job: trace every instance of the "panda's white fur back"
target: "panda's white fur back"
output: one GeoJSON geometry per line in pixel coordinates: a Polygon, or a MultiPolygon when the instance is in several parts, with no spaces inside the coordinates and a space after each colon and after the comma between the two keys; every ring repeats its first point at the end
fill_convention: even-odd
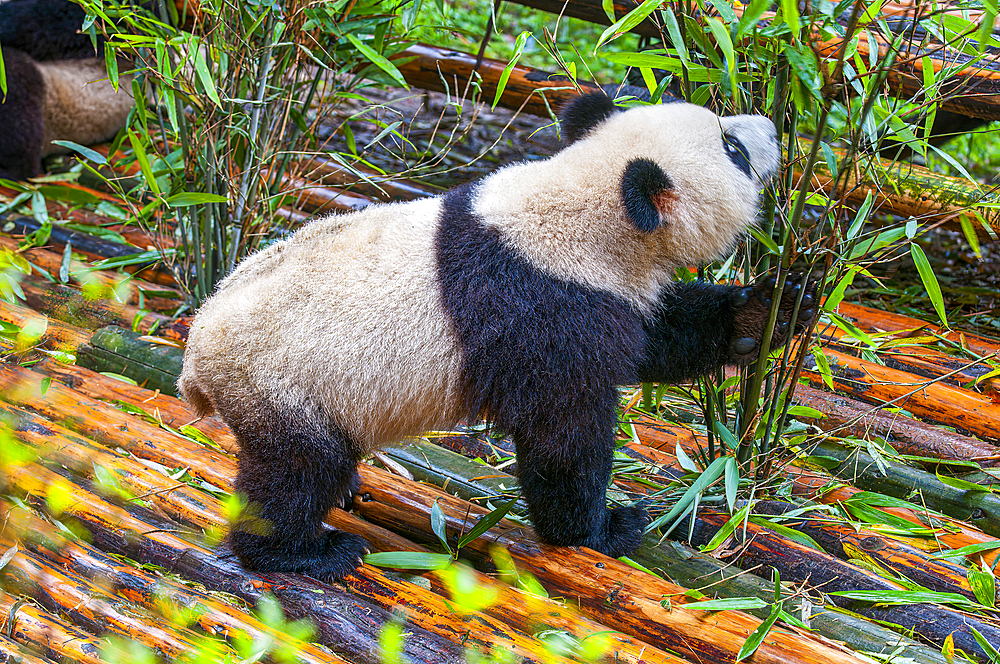
{"type": "Polygon", "coordinates": [[[305,403],[322,404],[326,416],[370,449],[435,426],[446,427],[460,418],[457,384],[461,355],[438,298],[433,243],[440,202],[439,197],[402,204],[373,206],[352,215],[347,226],[339,216],[312,222],[290,237],[246,259],[201,309],[191,329],[180,387],[185,394],[195,388],[210,395],[238,392],[250,401],[264,393],[290,412],[302,412],[305,403]]]}
{"type": "MultiPolygon", "coordinates": [[[[406,436],[449,425],[463,416],[459,385],[463,352],[441,301],[435,252],[442,198],[369,207],[346,217],[330,217],[306,225],[292,237],[245,259],[201,308],[193,323],[178,388],[203,415],[215,408],[227,417],[248,416],[263,398],[282,411],[321,419],[316,425],[340,427],[366,450],[406,436]]],[[[675,104],[634,109],[608,119],[586,136],[546,161],[509,165],[474,185],[474,212],[532,266],[552,276],[620,297],[642,314],[648,314],[675,267],[713,259],[730,247],[754,218],[761,184],[743,175],[722,150],[722,129],[737,131],[766,178],[778,166],[772,126],[766,119],[744,116],[721,118],[701,107],[675,104]],[[626,218],[619,185],[627,163],[639,156],[656,160],[676,185],[658,205],[664,222],[652,232],[641,232],[626,218]]]]}
{"type": "Polygon", "coordinates": [[[68,149],[52,144],[52,140],[69,140],[85,146],[111,140],[126,122],[128,114],[135,105],[131,90],[132,75],[122,75],[119,80],[119,90],[115,90],[108,78],[103,57],[90,59],[37,62],[37,66],[45,81],[44,130],[41,156],[69,153],[68,149]]]}

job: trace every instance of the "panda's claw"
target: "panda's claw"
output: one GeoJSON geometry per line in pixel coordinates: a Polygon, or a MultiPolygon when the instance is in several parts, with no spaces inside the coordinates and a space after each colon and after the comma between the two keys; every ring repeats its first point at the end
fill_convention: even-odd
{"type": "Polygon", "coordinates": [[[753,287],[747,287],[736,290],[731,297],[731,304],[735,307],[742,307],[746,305],[754,291],[753,287]]]}
{"type": "Polygon", "coordinates": [[[743,337],[734,342],[733,347],[733,352],[737,355],[746,355],[754,351],[757,347],[757,342],[755,339],[748,337],[743,337]]]}

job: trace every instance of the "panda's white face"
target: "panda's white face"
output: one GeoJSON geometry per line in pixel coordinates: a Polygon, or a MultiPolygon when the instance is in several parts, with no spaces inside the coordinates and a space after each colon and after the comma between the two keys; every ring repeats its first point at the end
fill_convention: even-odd
{"type": "Polygon", "coordinates": [[[483,181],[475,208],[487,224],[497,226],[508,240],[534,264],[557,276],[620,294],[643,308],[653,301],[676,267],[708,262],[730,251],[756,217],[761,188],[776,174],[781,156],[773,123],[763,116],[720,117],[700,106],[678,103],[637,107],[601,118],[580,138],[547,161],[508,167],[483,181]]]}

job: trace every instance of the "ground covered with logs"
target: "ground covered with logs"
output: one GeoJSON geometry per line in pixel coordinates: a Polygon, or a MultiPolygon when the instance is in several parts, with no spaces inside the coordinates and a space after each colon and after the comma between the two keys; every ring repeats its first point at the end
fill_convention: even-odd
{"type": "MultiPolygon", "coordinates": [[[[349,511],[333,510],[329,524],[364,536],[392,565],[367,564],[341,583],[328,584],[300,576],[247,574],[225,545],[238,447],[226,425],[214,417],[199,420],[174,393],[189,317],[174,315],[183,299],[169,271],[125,258],[170,241],[119,223],[116,198],[96,188],[56,180],[31,189],[0,188],[9,208],[0,217],[0,250],[10,263],[0,285],[22,304],[0,304],[0,550],[0,662],[263,661],[455,664],[468,661],[731,663],[741,658],[747,642],[760,642],[750,661],[767,664],[897,661],[949,664],[964,656],[983,662],[1000,659],[1000,628],[992,570],[1000,561],[1000,446],[1000,385],[989,376],[1000,342],[988,336],[989,315],[953,331],[913,317],[921,308],[887,311],[862,304],[899,305],[899,295],[859,281],[817,334],[830,370],[807,362],[796,395],[800,458],[784,456],[771,475],[770,500],[756,502],[744,527],[733,530],[719,504],[704,505],[665,537],[653,531],[630,561],[539,544],[521,517],[511,443],[476,423],[391,447],[361,467],[362,487],[349,511]],[[40,239],[40,214],[25,216],[40,189],[48,217],[64,221],[40,239]],[[492,519],[501,505],[508,517],[492,519]]],[[[380,199],[412,199],[490,171],[498,162],[542,156],[556,147],[555,135],[539,117],[575,90],[547,73],[516,67],[501,105],[522,113],[466,105],[450,131],[488,142],[507,129],[490,162],[456,150],[443,162],[448,177],[435,183],[391,180],[356,182],[333,162],[313,159],[288,183],[295,196],[280,212],[292,222],[330,211],[357,209],[380,199]]],[[[639,388],[624,391],[618,463],[610,496],[638,500],[685,476],[708,439],[703,423],[678,394],[664,393],[655,408],[642,408],[639,388]]],[[[881,213],[948,222],[960,210],[975,209],[1000,230],[996,206],[961,182],[913,166],[894,195],[878,193],[881,213]]],[[[401,70],[415,87],[462,89],[476,57],[414,45],[401,70]]],[[[981,313],[994,307],[995,275],[985,261],[979,291],[957,290],[951,303],[981,313]]],[[[446,114],[450,104],[430,95],[409,100],[408,116],[446,114]]],[[[482,98],[492,99],[504,63],[486,60],[479,69],[482,98]]],[[[946,229],[927,253],[946,266],[955,241],[946,229]]],[[[1000,118],[991,87],[974,99],[978,117],[1000,118]]],[[[854,185],[862,192],[879,188],[859,174],[854,185]]],[[[981,68],[979,84],[993,85],[997,75],[981,68]]],[[[904,70],[894,84],[906,87],[915,76],[904,70]]],[[[430,146],[440,122],[423,135],[430,146]]]]}

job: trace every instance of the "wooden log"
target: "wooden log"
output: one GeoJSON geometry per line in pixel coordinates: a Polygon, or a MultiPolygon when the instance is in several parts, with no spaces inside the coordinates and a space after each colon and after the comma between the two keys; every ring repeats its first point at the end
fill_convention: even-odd
{"type": "MultiPolygon", "coordinates": [[[[948,548],[957,549],[971,545],[998,544],[996,549],[968,556],[971,563],[978,564],[982,561],[991,566],[996,565],[1000,558],[1000,539],[957,519],[928,510],[913,510],[896,506],[875,506],[875,509],[923,527],[935,529],[935,541],[948,548]]],[[[824,504],[835,504],[863,498],[863,490],[844,484],[830,489],[830,476],[814,471],[790,466],[786,471],[793,480],[793,494],[805,496],[824,504]]]]}
{"type": "Polygon", "coordinates": [[[53,381],[43,393],[41,386],[42,375],[13,365],[0,365],[0,399],[43,415],[50,420],[63,422],[65,426],[102,444],[121,447],[142,458],[173,467],[187,467],[192,476],[210,483],[223,490],[228,487],[234,474],[235,461],[222,453],[144,422],[106,404],[90,398],[53,381]]]}
{"type": "Polygon", "coordinates": [[[4,635],[0,635],[0,661],[7,662],[14,664],[54,664],[51,660],[35,655],[26,647],[9,638],[4,635]]]}
{"type": "MultiPolygon", "coordinates": [[[[577,598],[582,612],[597,621],[660,647],[669,648],[683,656],[709,662],[731,662],[743,642],[758,624],[757,619],[739,612],[727,611],[708,613],[677,608],[676,604],[686,603],[684,588],[642,573],[625,564],[584,548],[575,550],[534,543],[527,532],[510,523],[502,523],[467,546],[467,554],[488,559],[488,545],[494,542],[506,546],[519,566],[562,595],[577,598]],[[671,598],[672,606],[665,606],[664,598],[671,598]]],[[[454,535],[466,531],[486,511],[454,497],[372,469],[363,468],[361,475],[363,500],[355,499],[354,509],[370,520],[413,537],[425,537],[432,505],[437,502],[446,517],[448,532],[454,535]]],[[[754,655],[757,663],[826,660],[832,662],[856,661],[854,657],[808,637],[802,637],[779,629],[771,632],[754,655]]]]}
{"type": "MultiPolygon", "coordinates": [[[[886,404],[905,409],[917,416],[985,438],[996,438],[1000,429],[1000,404],[994,403],[990,397],[954,386],[923,379],[908,373],[870,362],[826,348],[825,353],[832,372],[832,380],[836,389],[879,406],[886,404]]],[[[813,368],[805,368],[802,373],[816,388],[825,385],[822,375],[813,368]]]]}
{"type": "Polygon", "coordinates": [[[92,580],[99,580],[113,593],[148,611],[173,613],[188,612],[199,628],[211,636],[227,638],[243,637],[253,640],[271,639],[284,648],[293,651],[297,661],[303,664],[337,664],[346,660],[311,644],[288,636],[284,631],[268,626],[249,613],[208,594],[161,576],[154,575],[119,560],[80,540],[68,539],[47,522],[24,510],[0,504],[0,512],[7,513],[8,522],[15,531],[31,535],[21,538],[21,545],[45,559],[92,580]]]}
{"type": "Polygon", "coordinates": [[[895,449],[904,454],[950,460],[975,460],[986,467],[1000,465],[1000,447],[907,417],[877,409],[853,399],[800,384],[796,389],[795,402],[816,409],[824,414],[825,418],[796,417],[825,431],[835,431],[840,435],[851,435],[863,439],[873,434],[886,439],[895,449]]]}
{"type": "MultiPolygon", "coordinates": [[[[755,569],[760,566],[777,568],[785,581],[805,582],[823,588],[824,593],[843,591],[902,591],[904,586],[873,576],[860,568],[828,554],[800,544],[752,522],[748,522],[743,529],[737,528],[733,536],[742,546],[732,559],[742,569],[755,569]]],[[[988,657],[969,629],[974,626],[990,643],[1000,643],[1000,627],[977,619],[959,611],[944,606],[919,603],[887,606],[836,597],[837,604],[878,621],[899,626],[939,645],[951,636],[956,647],[984,659],[988,657]]],[[[691,543],[698,546],[708,543],[729,516],[712,510],[700,509],[691,543]]],[[[688,533],[688,527],[683,523],[674,533],[688,533]]]]}
{"type": "Polygon", "coordinates": [[[0,597],[0,614],[3,618],[3,633],[19,644],[42,651],[44,656],[53,660],[78,662],[82,664],[106,664],[98,652],[102,644],[101,640],[75,627],[30,603],[19,603],[16,598],[6,595],[0,597]]]}
{"type": "MultiPolygon", "coordinates": [[[[0,577],[7,592],[29,596],[40,602],[45,609],[94,634],[115,633],[150,648],[160,657],[173,660],[196,649],[197,636],[181,626],[171,626],[162,619],[143,614],[133,605],[106,592],[93,582],[73,573],[64,572],[46,560],[26,551],[18,551],[0,573],[0,577]]],[[[13,539],[6,536],[0,540],[6,549],[13,545],[13,539]]],[[[223,646],[222,650],[232,656],[234,652],[223,646]]]]}
{"type": "Polygon", "coordinates": [[[180,399],[122,381],[112,380],[96,372],[79,366],[62,363],[49,359],[45,359],[33,366],[34,370],[50,376],[67,387],[94,399],[109,401],[120,401],[142,410],[149,415],[174,428],[180,428],[188,424],[200,431],[225,451],[235,454],[239,448],[235,438],[226,424],[216,415],[196,420],[193,412],[180,399]]]}
{"type": "MultiPolygon", "coordinates": [[[[19,283],[25,295],[25,305],[68,323],[90,329],[112,324],[148,333],[153,327],[167,329],[172,322],[172,318],[161,312],[174,310],[183,303],[178,293],[176,300],[164,297],[144,297],[143,308],[138,307],[137,289],[128,284],[123,288],[115,289],[115,293],[125,289],[124,302],[109,297],[89,297],[77,289],[66,285],[49,283],[40,279],[29,277],[19,283]]],[[[169,294],[177,292],[160,288],[160,292],[169,294]]]]}
{"type": "MultiPolygon", "coordinates": [[[[516,630],[526,622],[512,628],[505,620],[501,625],[491,612],[471,612],[458,622],[446,620],[449,613],[442,597],[409,584],[397,582],[370,568],[364,568],[344,582],[355,591],[374,598],[388,611],[400,603],[412,607],[410,622],[461,643],[476,644],[483,650],[488,650],[491,642],[523,657],[534,660],[550,658],[539,642],[533,639],[527,639],[516,630]]],[[[49,443],[53,449],[45,456],[48,461],[79,468],[87,459],[116,471],[119,482],[143,492],[157,501],[169,515],[210,526],[224,524],[221,505],[206,495],[199,501],[197,492],[192,492],[193,503],[182,494],[186,492],[174,482],[156,472],[144,477],[141,469],[123,459],[115,459],[113,455],[51,424],[45,425],[36,420],[27,421],[15,435],[34,445],[49,443]],[[44,428],[50,429],[51,433],[39,432],[44,428]]],[[[623,661],[658,661],[675,664],[679,661],[651,648],[646,659],[639,655],[647,646],[623,636],[618,639],[618,653],[624,656],[623,661]]],[[[547,605],[544,611],[536,611],[534,615],[558,616],[555,605],[547,605]]],[[[594,632],[607,630],[602,625],[594,625],[594,632]]],[[[230,462],[228,469],[234,473],[236,467],[230,462]]],[[[504,618],[510,619],[510,614],[500,610],[504,618]]],[[[524,605],[524,597],[521,602],[512,606],[524,605]]],[[[577,627],[584,623],[578,620],[577,627]]]]}
{"type": "Polygon", "coordinates": [[[29,341],[37,335],[36,341],[31,345],[40,345],[45,348],[73,353],[89,339],[90,335],[88,331],[49,317],[29,308],[0,301],[0,320],[16,326],[26,333],[25,342],[29,341]]]}
{"type": "MultiPolygon", "coordinates": [[[[674,543],[659,546],[655,536],[650,536],[631,557],[640,564],[687,588],[705,587],[717,597],[740,597],[755,596],[770,602],[774,596],[773,583],[752,575],[735,572],[711,558],[690,550],[684,551],[683,545],[674,543]]],[[[470,493],[470,498],[495,496],[497,492],[476,478],[489,471],[491,482],[510,487],[516,483],[515,478],[495,469],[487,468],[462,456],[439,449],[436,445],[415,441],[406,443],[406,463],[417,479],[453,490],[458,485],[460,493],[470,493]]],[[[921,661],[942,664],[944,660],[938,652],[914,642],[900,641],[899,635],[865,620],[840,613],[833,613],[821,605],[810,607],[810,625],[821,635],[846,643],[855,650],[888,654],[904,647],[908,657],[921,661]]],[[[619,448],[628,453],[635,451],[653,457],[655,463],[677,467],[676,459],[659,451],[633,445],[631,449],[619,448]]],[[[786,602],[786,611],[800,611],[793,597],[786,602]]],[[[751,612],[762,620],[768,616],[770,608],[751,612]]],[[[386,451],[394,458],[399,459],[397,446],[386,451]]],[[[366,535],[346,524],[345,529],[366,535]]]]}
{"type": "Polygon", "coordinates": [[[884,460],[879,464],[863,451],[844,447],[830,442],[821,442],[810,445],[810,454],[840,463],[830,471],[859,488],[907,500],[915,492],[919,493],[921,503],[932,509],[962,520],[972,525],[995,538],[1000,536],[1000,497],[988,491],[970,491],[949,486],[931,474],[891,460],[884,460]]]}
{"type": "Polygon", "coordinates": [[[107,326],[94,333],[87,343],[80,346],[77,351],[77,364],[101,372],[111,372],[123,375],[134,380],[141,385],[169,395],[176,395],[176,380],[181,371],[183,352],[176,343],[150,338],[144,338],[141,334],[115,326],[107,326]]]}
{"type": "MultiPolygon", "coordinates": [[[[477,70],[475,56],[457,51],[439,48],[425,44],[415,44],[400,53],[398,68],[409,83],[414,86],[460,96],[467,88],[469,79],[475,70],[483,101],[490,101],[494,98],[501,75],[507,63],[496,60],[484,59],[477,70]]],[[[578,94],[577,89],[567,77],[524,66],[516,66],[510,75],[499,105],[543,117],[549,117],[564,104],[578,94]]],[[[600,87],[591,82],[577,81],[583,92],[599,91],[600,87]]]]}
{"type": "Polygon", "coordinates": [[[906,335],[924,336],[929,334],[940,337],[982,356],[1000,353],[1000,343],[992,339],[963,331],[945,330],[936,325],[914,318],[842,301],[838,306],[838,312],[856,324],[859,328],[868,333],[889,331],[906,333],[906,335]]]}
{"type": "Polygon", "coordinates": [[[321,215],[333,212],[348,212],[363,209],[376,202],[367,196],[331,187],[327,187],[299,178],[285,177],[282,182],[283,188],[282,194],[286,197],[286,201],[296,208],[312,215],[321,215]]]}
{"type": "MultiPolygon", "coordinates": [[[[140,502],[152,502],[171,517],[203,529],[214,529],[222,533],[228,525],[221,502],[215,497],[194,488],[182,481],[169,478],[161,473],[76,434],[68,429],[25,411],[0,402],[0,415],[5,415],[12,426],[14,436],[34,450],[45,463],[63,466],[93,481],[97,465],[110,473],[118,487],[140,502]]],[[[112,488],[97,486],[96,490],[107,492],[112,488]]]]}
{"type": "MultiPolygon", "coordinates": [[[[378,642],[379,633],[393,618],[380,608],[338,587],[320,583],[303,576],[276,574],[265,576],[247,574],[228,552],[224,558],[210,550],[180,538],[169,524],[156,525],[156,520],[147,514],[141,519],[124,509],[115,506],[87,491],[75,487],[65,478],[36,464],[7,466],[5,476],[9,487],[35,497],[46,496],[50,486],[60,482],[71,487],[71,499],[63,514],[73,517],[90,532],[94,545],[106,551],[126,556],[143,563],[163,566],[212,590],[229,593],[255,604],[266,591],[276,596],[291,618],[310,617],[319,631],[319,640],[349,661],[359,664],[382,664],[378,642]]],[[[449,642],[429,634],[414,625],[403,645],[404,656],[416,664],[458,664],[464,661],[461,651],[449,642]]]]}
{"type": "MultiPolygon", "coordinates": [[[[923,587],[940,592],[961,594],[972,600],[976,599],[964,567],[934,558],[918,548],[901,541],[885,537],[869,529],[860,529],[843,522],[802,518],[782,520],[782,524],[809,535],[828,553],[842,560],[867,559],[883,569],[914,581],[923,587]]],[[[755,514],[780,515],[798,507],[792,504],[773,501],[757,501],[753,508],[755,514]]]]}

